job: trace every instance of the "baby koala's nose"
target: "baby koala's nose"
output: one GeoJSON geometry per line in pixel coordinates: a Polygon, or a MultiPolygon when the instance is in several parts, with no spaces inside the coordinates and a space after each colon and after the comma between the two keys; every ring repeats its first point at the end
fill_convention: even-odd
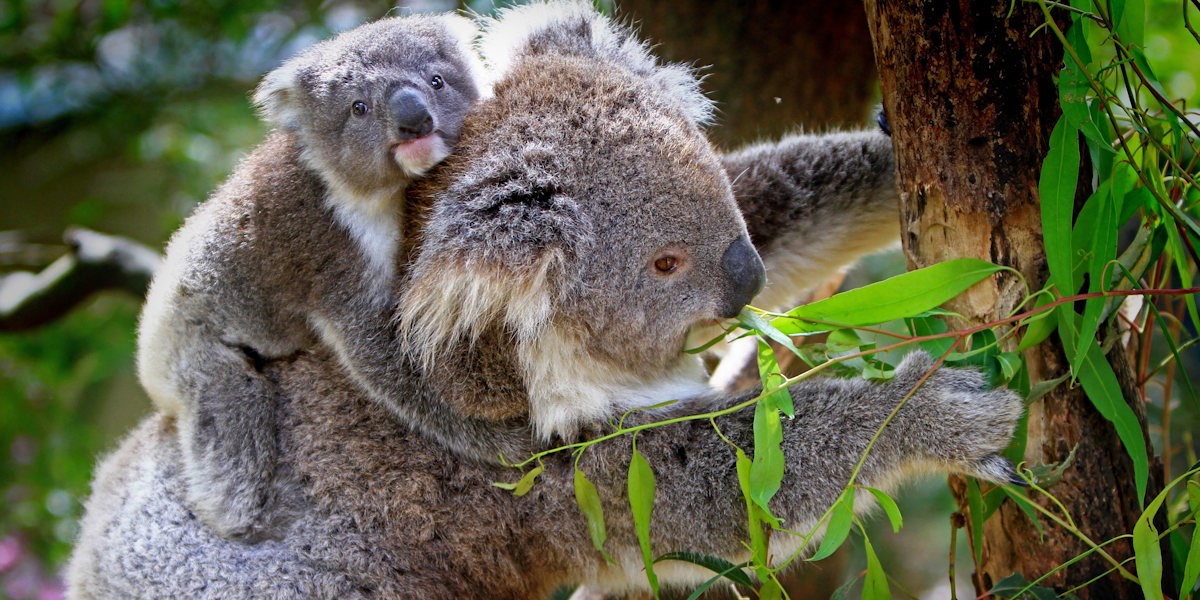
{"type": "Polygon", "coordinates": [[[433,118],[426,100],[422,94],[415,90],[408,88],[401,88],[392,94],[389,103],[391,115],[401,140],[406,141],[418,138],[428,134],[433,130],[433,118]]]}

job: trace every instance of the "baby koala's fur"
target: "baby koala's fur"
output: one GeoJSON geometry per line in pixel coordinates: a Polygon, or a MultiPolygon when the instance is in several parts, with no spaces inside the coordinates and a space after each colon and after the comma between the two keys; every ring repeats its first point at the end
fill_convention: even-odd
{"type": "Polygon", "coordinates": [[[255,539],[273,534],[279,520],[267,516],[277,459],[276,386],[264,370],[264,364],[322,344],[329,346],[361,385],[384,400],[404,373],[398,372],[391,326],[405,192],[410,183],[444,158],[457,141],[465,114],[488,89],[474,48],[475,26],[464,17],[450,16],[385,18],[313,46],[263,78],[254,99],[275,131],[241,163],[225,184],[187,220],[168,245],[164,270],[154,279],[140,323],[138,361],[140,379],[160,411],[178,418],[188,498],[198,516],[222,535],[255,539]]]}

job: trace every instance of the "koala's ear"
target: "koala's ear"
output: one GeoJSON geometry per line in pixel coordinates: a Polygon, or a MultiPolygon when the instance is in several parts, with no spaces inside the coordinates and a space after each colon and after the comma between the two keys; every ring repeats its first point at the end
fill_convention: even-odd
{"type": "Polygon", "coordinates": [[[301,110],[300,99],[300,77],[301,65],[296,59],[288,61],[265,76],[256,89],[253,95],[253,102],[264,121],[276,127],[294,130],[299,127],[301,110]]]}
{"type": "Polygon", "coordinates": [[[592,251],[592,227],[576,202],[547,179],[530,178],[528,172],[510,178],[504,171],[486,174],[481,166],[476,177],[463,179],[435,202],[422,235],[421,249],[410,269],[410,285],[399,308],[400,328],[425,365],[433,367],[437,355],[461,340],[475,341],[490,328],[497,328],[521,342],[538,338],[548,324],[563,294],[574,281],[566,266],[592,251]]]}
{"type": "Polygon", "coordinates": [[[484,98],[490,97],[493,80],[493,74],[485,68],[478,51],[478,45],[480,32],[476,22],[463,16],[455,14],[447,14],[437,17],[460,47],[464,49],[463,56],[472,79],[479,87],[480,96],[484,98]]]}
{"type": "Polygon", "coordinates": [[[632,29],[617,23],[597,12],[590,1],[568,0],[562,1],[535,2],[502,10],[496,19],[484,22],[480,48],[486,62],[498,81],[523,57],[549,53],[574,55],[602,61],[625,68],[663,91],[666,97],[674,99],[691,121],[702,126],[710,123],[714,114],[713,102],[701,92],[700,81],[693,69],[677,64],[660,64],[650,52],[647,44],[639,40],[632,29]]]}

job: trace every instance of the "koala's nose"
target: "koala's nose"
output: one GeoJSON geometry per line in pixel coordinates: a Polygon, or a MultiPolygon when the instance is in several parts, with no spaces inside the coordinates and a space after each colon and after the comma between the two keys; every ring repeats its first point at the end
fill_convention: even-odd
{"type": "Polygon", "coordinates": [[[407,141],[429,134],[433,129],[433,119],[428,105],[422,94],[415,90],[407,88],[401,88],[392,94],[389,103],[392,118],[402,141],[407,141]]]}
{"type": "Polygon", "coordinates": [[[733,318],[761,291],[765,283],[765,266],[747,236],[743,235],[734,241],[726,250],[721,261],[722,267],[726,274],[729,287],[725,296],[725,302],[720,316],[724,318],[733,318]]]}

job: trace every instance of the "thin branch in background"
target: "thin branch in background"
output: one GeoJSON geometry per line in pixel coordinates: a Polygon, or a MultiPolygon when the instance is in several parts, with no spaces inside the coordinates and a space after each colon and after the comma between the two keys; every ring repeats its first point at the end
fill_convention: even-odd
{"type": "MultiPolygon", "coordinates": [[[[1197,43],[1200,43],[1200,33],[1191,25],[1188,9],[1188,3],[1184,2],[1181,3],[1185,29],[1196,39],[1197,43]]],[[[1193,6],[1200,10],[1200,0],[1190,0],[1193,6]]]]}
{"type": "Polygon", "coordinates": [[[106,290],[121,290],[138,297],[143,297],[152,277],[162,261],[157,252],[130,239],[107,235],[81,228],[73,228],[65,231],[64,238],[69,251],[38,273],[19,271],[0,277],[0,331],[12,332],[32,329],[60,318],[95,293],[106,290]]]}

